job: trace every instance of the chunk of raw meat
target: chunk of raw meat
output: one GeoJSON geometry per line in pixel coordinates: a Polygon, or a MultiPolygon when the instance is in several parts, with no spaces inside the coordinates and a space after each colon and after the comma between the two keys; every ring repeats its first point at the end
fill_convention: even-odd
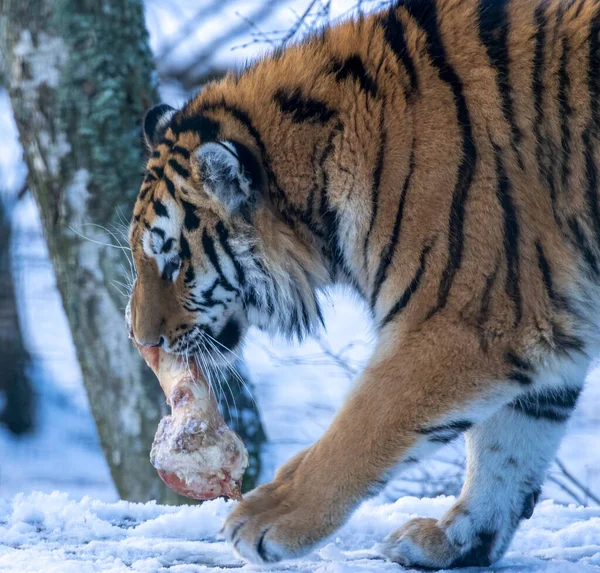
{"type": "Polygon", "coordinates": [[[241,482],[248,463],[248,454],[239,436],[226,425],[219,411],[215,397],[205,379],[194,365],[186,366],[181,358],[158,348],[140,348],[140,353],[157,376],[171,410],[171,415],[163,418],[160,423],[151,449],[151,462],[165,483],[173,490],[181,495],[201,500],[207,500],[222,496],[241,500],[241,482]]]}

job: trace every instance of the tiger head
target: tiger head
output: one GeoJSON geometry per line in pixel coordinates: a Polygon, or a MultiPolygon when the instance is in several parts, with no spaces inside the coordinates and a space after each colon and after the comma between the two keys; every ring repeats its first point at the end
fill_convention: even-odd
{"type": "Polygon", "coordinates": [[[216,120],[184,109],[177,111],[164,104],[149,110],[144,122],[145,137],[151,152],[141,189],[136,202],[129,237],[137,274],[126,313],[131,336],[142,346],[161,346],[168,352],[184,355],[209,353],[215,361],[231,359],[250,325],[302,338],[321,321],[317,292],[326,275],[314,248],[285,223],[269,200],[267,175],[254,140],[236,124],[235,118],[225,117],[216,120]]]}

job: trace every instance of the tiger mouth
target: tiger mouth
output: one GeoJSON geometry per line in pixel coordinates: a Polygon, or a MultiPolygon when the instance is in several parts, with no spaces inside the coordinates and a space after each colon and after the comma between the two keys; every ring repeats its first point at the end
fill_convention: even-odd
{"type": "Polygon", "coordinates": [[[208,354],[214,357],[219,357],[229,360],[230,355],[234,355],[242,339],[243,334],[243,330],[238,320],[232,317],[227,320],[227,321],[219,333],[215,335],[208,329],[195,326],[182,337],[173,344],[170,351],[176,354],[181,355],[208,354]]]}

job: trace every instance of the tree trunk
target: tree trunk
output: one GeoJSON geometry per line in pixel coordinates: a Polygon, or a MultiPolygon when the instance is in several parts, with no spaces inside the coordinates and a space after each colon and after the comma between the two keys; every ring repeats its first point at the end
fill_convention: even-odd
{"type": "Polygon", "coordinates": [[[159,99],[140,0],[0,0],[0,42],[11,100],[29,173],[29,182],[41,211],[45,235],[83,374],[84,381],[105,454],[120,496],[127,500],[174,502],[178,497],[163,486],[149,462],[149,449],[165,404],[158,384],[128,340],[122,311],[127,301],[117,284],[133,272],[122,249],[114,248],[115,243],[127,244],[123,234],[139,186],[143,160],[140,124],[145,110],[159,99]]]}
{"type": "Polygon", "coordinates": [[[0,390],[4,395],[4,405],[0,414],[0,421],[7,426],[9,430],[15,434],[21,434],[31,429],[34,424],[34,397],[32,388],[26,372],[29,356],[23,341],[17,309],[17,304],[10,261],[11,249],[11,223],[0,200],[0,390]]]}

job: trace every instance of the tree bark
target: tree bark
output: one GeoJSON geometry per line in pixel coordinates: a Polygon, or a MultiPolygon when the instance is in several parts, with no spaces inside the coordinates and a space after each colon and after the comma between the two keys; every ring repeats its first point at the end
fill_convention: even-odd
{"type": "Polygon", "coordinates": [[[33,428],[35,419],[34,396],[30,381],[27,376],[27,366],[29,362],[29,355],[24,344],[17,309],[17,303],[10,260],[11,250],[11,224],[1,200],[0,203],[0,390],[4,395],[5,401],[0,416],[0,420],[13,434],[21,434],[33,428]]]}
{"type": "Polygon", "coordinates": [[[126,301],[117,283],[133,273],[124,250],[108,246],[127,239],[119,236],[130,215],[140,181],[143,159],[140,123],[145,110],[158,101],[154,69],[140,0],[0,0],[0,42],[11,100],[29,173],[29,184],[40,208],[45,234],[98,431],[118,491],[123,500],[176,502],[178,497],[164,486],[149,462],[149,449],[165,404],[159,386],[127,338],[123,312],[126,301]]]}

